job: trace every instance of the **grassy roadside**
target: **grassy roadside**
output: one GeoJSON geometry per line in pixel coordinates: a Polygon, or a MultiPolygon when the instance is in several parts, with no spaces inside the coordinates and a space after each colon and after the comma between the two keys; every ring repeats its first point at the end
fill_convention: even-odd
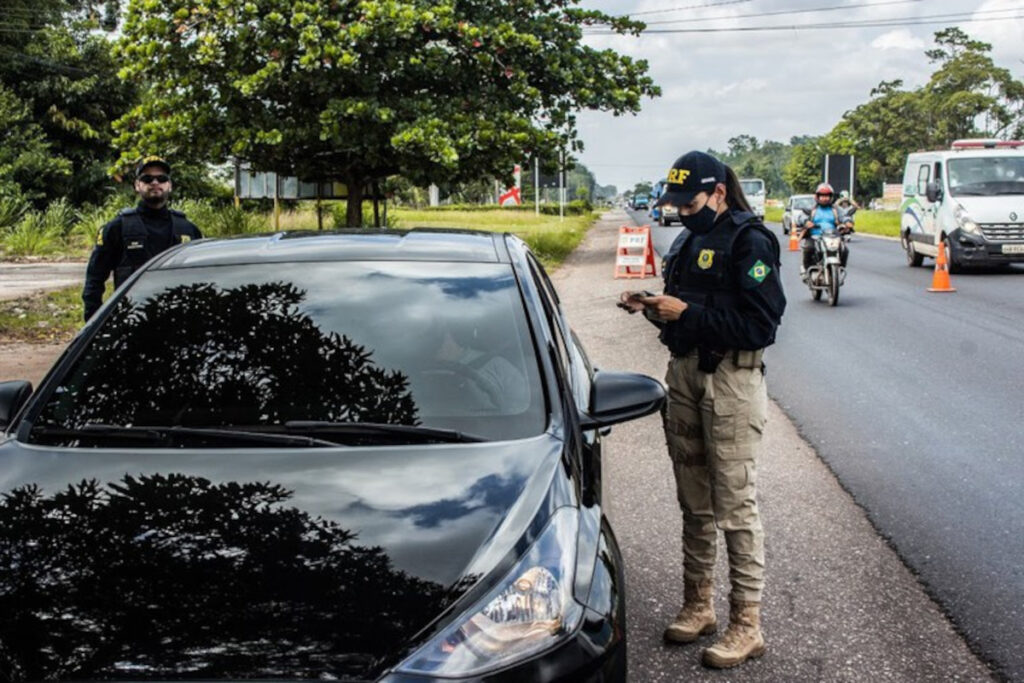
{"type": "MultiPolygon", "coordinates": [[[[900,211],[874,211],[862,209],[855,215],[855,225],[857,232],[898,238],[900,225],[900,211]]],[[[783,211],[782,207],[767,207],[765,221],[771,223],[781,223],[783,211]]]]}
{"type": "Polygon", "coordinates": [[[0,302],[0,342],[27,342],[31,343],[64,342],[68,341],[82,325],[82,313],[81,286],[76,285],[50,292],[12,300],[0,302]]]}
{"type": "MultiPolygon", "coordinates": [[[[596,212],[583,215],[567,216],[561,221],[558,216],[537,215],[532,212],[511,210],[465,211],[417,211],[400,209],[389,211],[392,227],[403,229],[415,227],[443,227],[514,233],[527,242],[546,268],[554,269],[576,248],[589,228],[600,215],[596,212]]],[[[67,342],[82,325],[81,285],[66,288],[0,303],[0,342],[67,342]]],[[[289,230],[316,229],[316,213],[307,211],[308,215],[288,215],[287,224],[283,221],[281,227],[289,230]]],[[[85,258],[89,250],[83,250],[79,257],[85,258]]],[[[109,283],[106,298],[111,290],[109,283]]]]}

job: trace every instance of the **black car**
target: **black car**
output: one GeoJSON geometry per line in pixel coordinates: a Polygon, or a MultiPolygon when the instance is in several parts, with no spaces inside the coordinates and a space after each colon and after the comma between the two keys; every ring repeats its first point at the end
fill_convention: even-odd
{"type": "Polygon", "coordinates": [[[523,241],[509,235],[459,231],[417,230],[290,234],[192,242],[159,255],[122,287],[77,336],[35,392],[25,381],[0,385],[0,679],[316,679],[405,682],[433,679],[544,680],[625,680],[626,665],[623,565],[602,506],[601,435],[609,425],[656,412],[665,398],[660,382],[642,375],[595,371],[564,318],[554,287],[523,241]]]}

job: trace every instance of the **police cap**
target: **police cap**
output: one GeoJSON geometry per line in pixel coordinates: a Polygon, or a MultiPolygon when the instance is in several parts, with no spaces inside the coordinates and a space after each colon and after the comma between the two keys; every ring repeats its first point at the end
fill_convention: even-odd
{"type": "Polygon", "coordinates": [[[689,204],[698,193],[713,191],[717,184],[726,182],[726,170],[724,164],[708,154],[697,151],[692,151],[676,159],[668,173],[666,189],[654,206],[661,206],[667,204],[678,206],[689,204]]]}
{"type": "Polygon", "coordinates": [[[157,166],[163,169],[166,174],[171,175],[171,168],[168,162],[161,157],[152,155],[142,159],[136,167],[135,172],[135,177],[137,178],[142,175],[145,168],[152,166],[157,166]]]}

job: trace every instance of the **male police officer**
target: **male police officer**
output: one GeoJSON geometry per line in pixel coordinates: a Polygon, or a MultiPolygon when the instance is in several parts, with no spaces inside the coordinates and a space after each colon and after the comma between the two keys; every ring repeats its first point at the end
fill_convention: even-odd
{"type": "Polygon", "coordinates": [[[684,607],[663,634],[669,642],[687,643],[718,629],[712,598],[718,526],[725,534],[730,570],[730,622],[725,634],[703,653],[703,664],[718,668],[731,667],[764,653],[759,610],[763,585],[764,557],[763,533],[756,498],[756,451],[766,420],[767,400],[762,361],[762,350],[773,342],[785,305],[779,271],[779,245],[774,235],[753,215],[734,172],[712,156],[694,151],[679,158],[669,172],[667,189],[658,202],[675,204],[685,228],[671,246],[664,265],[665,293],[659,297],[624,291],[619,304],[632,312],[641,311],[661,329],[660,338],[672,354],[666,379],[669,386],[664,425],[683,516],[684,607]]]}
{"type": "Polygon", "coordinates": [[[162,158],[151,156],[142,160],[137,167],[134,186],[140,200],[136,208],[121,211],[117,217],[103,227],[93,251],[87,268],[83,293],[84,317],[87,321],[100,307],[107,277],[113,272],[115,287],[119,287],[133,273],[151,258],[174,245],[203,237],[198,227],[186,219],[184,213],[167,207],[172,188],[170,165],[162,158]]]}

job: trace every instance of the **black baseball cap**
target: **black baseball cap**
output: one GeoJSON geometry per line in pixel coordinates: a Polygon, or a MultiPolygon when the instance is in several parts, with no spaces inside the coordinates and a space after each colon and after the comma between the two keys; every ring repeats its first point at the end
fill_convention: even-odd
{"type": "Polygon", "coordinates": [[[142,175],[145,168],[152,166],[157,166],[162,168],[166,174],[171,175],[171,168],[168,162],[158,156],[147,156],[140,161],[135,170],[135,177],[137,178],[142,175]]]}
{"type": "Polygon", "coordinates": [[[717,184],[726,182],[726,169],[724,164],[708,154],[697,151],[691,151],[676,160],[669,171],[665,190],[654,206],[661,206],[667,204],[678,206],[690,203],[699,192],[712,192],[717,184]]]}

